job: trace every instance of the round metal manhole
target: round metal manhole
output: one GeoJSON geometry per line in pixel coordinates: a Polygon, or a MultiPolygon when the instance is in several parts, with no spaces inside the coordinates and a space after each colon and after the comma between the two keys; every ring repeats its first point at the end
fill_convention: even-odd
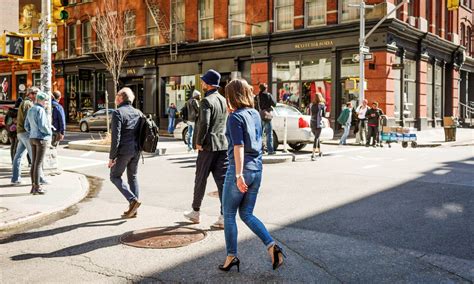
{"type": "Polygon", "coordinates": [[[208,192],[208,196],[216,198],[219,198],[219,192],[218,191],[214,191],[209,193],[208,192]]]}
{"type": "Polygon", "coordinates": [[[8,209],[4,207],[0,207],[0,214],[8,211],[8,209]]]}
{"type": "Polygon", "coordinates": [[[158,227],[156,228],[151,228],[129,232],[123,235],[120,240],[123,244],[135,247],[144,248],[162,249],[182,247],[202,240],[207,236],[206,232],[198,229],[183,227],[158,227]]]}

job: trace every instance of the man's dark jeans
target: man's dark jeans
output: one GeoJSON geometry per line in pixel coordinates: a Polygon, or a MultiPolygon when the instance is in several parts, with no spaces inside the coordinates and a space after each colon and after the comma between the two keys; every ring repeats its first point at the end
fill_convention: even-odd
{"type": "Polygon", "coordinates": [[[129,202],[134,200],[138,200],[139,193],[139,189],[137,177],[138,164],[139,160],[139,152],[133,154],[127,155],[120,155],[116,158],[115,165],[111,169],[110,175],[110,179],[112,182],[119,190],[129,202]],[[122,179],[122,175],[126,168],[127,174],[128,186],[122,179]]]}
{"type": "Polygon", "coordinates": [[[43,162],[48,144],[49,144],[48,141],[40,139],[35,139],[31,138],[30,141],[32,149],[32,163],[30,171],[30,174],[32,182],[32,186],[35,187],[39,187],[42,167],[43,162]]]}
{"type": "Polygon", "coordinates": [[[219,197],[221,204],[221,216],[222,214],[222,192],[226,173],[229,162],[228,160],[227,151],[217,151],[213,152],[209,151],[199,151],[196,163],[196,171],[194,193],[194,197],[192,207],[195,210],[199,210],[205,193],[208,178],[211,171],[214,179],[218,189],[219,197]]]}

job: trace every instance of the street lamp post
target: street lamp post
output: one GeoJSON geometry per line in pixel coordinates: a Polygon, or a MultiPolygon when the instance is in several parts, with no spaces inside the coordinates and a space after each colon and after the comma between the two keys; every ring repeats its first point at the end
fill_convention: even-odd
{"type": "Polygon", "coordinates": [[[359,78],[359,101],[361,105],[365,97],[365,54],[369,53],[369,49],[366,45],[366,41],[371,34],[392,14],[407,2],[408,4],[410,0],[404,0],[382,18],[366,35],[365,32],[365,10],[374,8],[374,5],[369,5],[365,4],[364,0],[361,0],[360,4],[351,4],[348,6],[360,9],[360,27],[359,50],[359,67],[360,71],[359,78]]]}

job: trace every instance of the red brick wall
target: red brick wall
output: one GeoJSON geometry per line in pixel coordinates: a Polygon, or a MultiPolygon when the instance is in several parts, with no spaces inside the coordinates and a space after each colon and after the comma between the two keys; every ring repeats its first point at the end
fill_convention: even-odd
{"type": "Polygon", "coordinates": [[[227,0],[214,0],[214,39],[224,39],[228,37],[228,9],[229,1],[227,0]]]}
{"type": "Polygon", "coordinates": [[[198,5],[198,0],[186,0],[185,3],[185,27],[186,25],[185,31],[185,35],[186,41],[190,42],[194,42],[198,41],[198,13],[197,9],[198,5]]]}
{"type": "Polygon", "coordinates": [[[452,72],[452,107],[453,105],[452,114],[454,116],[458,116],[459,114],[459,109],[458,111],[459,105],[459,88],[458,84],[460,77],[460,72],[453,69],[452,72]]]}
{"type": "Polygon", "coordinates": [[[269,83],[268,80],[268,74],[269,76],[268,67],[268,63],[266,62],[260,62],[256,63],[252,63],[251,66],[251,84],[254,88],[254,92],[258,92],[258,87],[260,83],[269,83]]]}
{"type": "Polygon", "coordinates": [[[338,1],[336,0],[327,0],[327,24],[329,25],[333,25],[338,23],[338,10],[337,12],[338,6],[338,1]]]}
{"type": "Polygon", "coordinates": [[[304,12],[305,0],[294,0],[294,18],[295,16],[294,23],[294,29],[299,29],[304,28],[304,12]]]}

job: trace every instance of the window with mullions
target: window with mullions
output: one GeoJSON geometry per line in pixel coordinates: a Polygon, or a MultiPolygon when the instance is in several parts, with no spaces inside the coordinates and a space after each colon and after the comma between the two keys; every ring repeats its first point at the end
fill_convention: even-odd
{"type": "Polygon", "coordinates": [[[172,1],[172,6],[171,11],[172,9],[171,28],[171,32],[175,35],[175,39],[177,42],[181,42],[185,41],[185,1],[183,0],[179,0],[175,1],[172,1]]]}
{"type": "Polygon", "coordinates": [[[324,25],[326,24],[326,20],[327,6],[326,8],[327,1],[325,0],[310,0],[306,2],[306,27],[313,27],[317,26],[324,25]]]}
{"type": "Polygon", "coordinates": [[[67,27],[68,43],[68,57],[75,57],[76,55],[76,25],[72,24],[67,27]]]}
{"type": "Polygon", "coordinates": [[[83,54],[86,54],[91,52],[92,32],[92,27],[90,21],[89,21],[82,23],[82,50],[83,54]]]}
{"type": "Polygon", "coordinates": [[[340,14],[340,21],[341,23],[355,21],[359,20],[360,16],[360,9],[357,7],[352,7],[349,5],[359,5],[361,1],[357,0],[340,0],[341,5],[339,6],[341,7],[340,14]]]}
{"type": "Polygon", "coordinates": [[[275,0],[275,30],[278,31],[292,30],[294,27],[293,23],[294,17],[294,1],[292,0],[275,0]]]}
{"type": "Polygon", "coordinates": [[[199,0],[199,22],[200,26],[199,31],[199,40],[212,40],[214,37],[214,0],[199,0]]]}
{"type": "Polygon", "coordinates": [[[134,11],[129,10],[125,12],[124,19],[125,42],[125,47],[127,48],[131,48],[135,47],[136,21],[136,16],[134,11]]]}
{"type": "Polygon", "coordinates": [[[246,23],[245,12],[245,0],[230,0],[229,3],[229,37],[234,37],[245,36],[246,23]]]}
{"type": "Polygon", "coordinates": [[[146,17],[147,23],[147,45],[150,46],[155,46],[159,44],[159,31],[156,23],[149,9],[147,9],[147,19],[146,17]]]}
{"type": "Polygon", "coordinates": [[[430,122],[433,118],[433,70],[433,66],[434,65],[428,64],[427,72],[427,76],[426,87],[427,94],[426,98],[427,98],[426,102],[427,108],[427,118],[430,122]]]}
{"type": "Polygon", "coordinates": [[[434,101],[434,117],[437,119],[441,119],[442,115],[442,98],[443,90],[442,92],[443,86],[443,68],[440,66],[436,65],[435,68],[435,77],[434,82],[435,86],[434,101]]]}
{"type": "Polygon", "coordinates": [[[405,59],[404,64],[404,85],[405,83],[404,90],[404,100],[403,112],[404,118],[409,119],[414,119],[416,114],[416,98],[417,94],[416,89],[416,61],[405,59]]]}

